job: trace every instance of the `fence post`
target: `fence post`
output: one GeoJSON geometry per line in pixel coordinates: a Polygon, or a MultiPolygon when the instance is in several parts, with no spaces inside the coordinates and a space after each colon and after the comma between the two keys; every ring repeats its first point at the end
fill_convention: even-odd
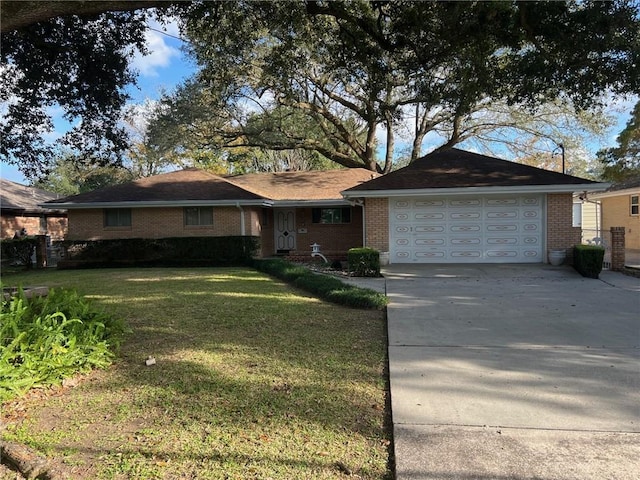
{"type": "Polygon", "coordinates": [[[611,271],[623,271],[625,264],[625,227],[611,227],[611,271]]]}

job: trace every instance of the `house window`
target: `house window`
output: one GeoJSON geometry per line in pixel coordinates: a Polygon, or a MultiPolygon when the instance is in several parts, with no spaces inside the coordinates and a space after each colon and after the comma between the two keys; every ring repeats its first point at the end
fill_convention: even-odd
{"type": "Polygon", "coordinates": [[[186,226],[208,226],[213,225],[213,207],[188,207],[184,209],[184,221],[186,226]]]}
{"type": "Polygon", "coordinates": [[[104,227],[129,227],[132,225],[131,216],[131,209],[121,209],[104,209],[104,227]]]}
{"type": "Polygon", "coordinates": [[[573,203],[572,222],[572,226],[575,227],[581,227],[582,225],[582,204],[580,203],[573,203]]]}
{"type": "Polygon", "coordinates": [[[322,224],[343,224],[351,222],[351,207],[343,207],[341,208],[312,208],[312,222],[322,224]]]}
{"type": "Polygon", "coordinates": [[[640,204],[639,202],[640,196],[636,195],[632,195],[630,198],[630,215],[635,216],[639,215],[640,211],[640,204]]]}

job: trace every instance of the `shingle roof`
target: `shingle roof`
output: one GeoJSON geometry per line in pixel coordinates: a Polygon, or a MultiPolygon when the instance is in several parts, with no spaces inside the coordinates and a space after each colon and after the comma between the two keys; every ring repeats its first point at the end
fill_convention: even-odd
{"type": "Polygon", "coordinates": [[[55,200],[58,195],[41,189],[26,186],[4,179],[0,179],[0,209],[4,211],[8,211],[26,213],[42,213],[46,211],[38,206],[41,203],[51,200],[55,200]]]}
{"type": "Polygon", "coordinates": [[[500,159],[452,148],[440,151],[436,151],[417,160],[408,166],[350,189],[346,192],[355,192],[385,190],[461,188],[468,187],[510,187],[544,185],[573,185],[596,184],[597,182],[500,159]]]}
{"type": "Polygon", "coordinates": [[[261,201],[262,197],[230,183],[223,178],[198,169],[187,169],[163,174],[130,182],[47,202],[49,204],[79,204],[136,202],[143,203],[147,202],[224,201],[252,200],[261,201]]]}
{"type": "Polygon", "coordinates": [[[256,173],[227,177],[228,180],[241,187],[267,198],[278,201],[285,200],[343,200],[341,191],[363,183],[379,176],[376,172],[360,168],[319,171],[283,172],[275,173],[256,173]]]}
{"type": "Polygon", "coordinates": [[[618,183],[613,184],[607,191],[608,192],[623,190],[640,187],[640,176],[630,178],[618,183]]]}

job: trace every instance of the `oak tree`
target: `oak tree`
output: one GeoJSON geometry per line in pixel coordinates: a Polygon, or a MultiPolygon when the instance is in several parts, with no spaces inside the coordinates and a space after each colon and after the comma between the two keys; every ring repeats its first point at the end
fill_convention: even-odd
{"type": "MultiPolygon", "coordinates": [[[[433,132],[443,136],[441,147],[447,147],[491,129],[505,129],[505,123],[480,125],[476,120],[487,105],[505,104],[517,111],[535,114],[541,105],[559,101],[580,111],[595,106],[604,92],[624,93],[637,90],[640,76],[638,2],[373,2],[355,1],[194,3],[182,26],[190,41],[190,50],[201,68],[199,74],[167,100],[165,114],[181,125],[179,140],[190,134],[201,143],[228,147],[255,146],[279,150],[302,149],[316,151],[340,165],[388,172],[392,167],[396,139],[408,134],[411,146],[410,161],[420,157],[425,137],[433,132]],[[387,148],[380,156],[378,150],[382,143],[387,148]]],[[[517,130],[521,125],[511,117],[505,122],[517,130]]]]}

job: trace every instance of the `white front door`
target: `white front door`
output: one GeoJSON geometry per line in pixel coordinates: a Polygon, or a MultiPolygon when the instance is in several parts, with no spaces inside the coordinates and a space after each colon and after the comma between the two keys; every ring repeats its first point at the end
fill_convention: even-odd
{"type": "Polygon", "coordinates": [[[275,225],[275,239],[276,253],[287,253],[292,250],[296,250],[296,238],[295,215],[295,209],[274,209],[275,225]]]}
{"type": "Polygon", "coordinates": [[[541,263],[543,259],[543,196],[533,195],[500,195],[445,197],[412,197],[390,198],[390,263],[541,263]]]}

